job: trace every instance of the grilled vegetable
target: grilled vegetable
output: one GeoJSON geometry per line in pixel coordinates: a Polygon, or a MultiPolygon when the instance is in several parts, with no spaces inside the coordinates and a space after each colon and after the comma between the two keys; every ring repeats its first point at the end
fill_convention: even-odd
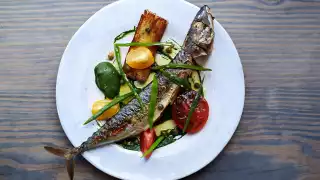
{"type": "Polygon", "coordinates": [[[201,130],[205,125],[208,119],[209,113],[209,107],[207,101],[202,97],[201,97],[200,89],[199,92],[193,91],[189,91],[177,97],[172,107],[172,117],[175,122],[179,128],[184,130],[186,132],[191,133],[195,133],[201,130]]]}
{"type": "Polygon", "coordinates": [[[175,41],[172,39],[170,39],[165,42],[170,43],[173,45],[171,46],[165,46],[158,50],[159,53],[156,55],[155,60],[156,64],[159,66],[165,65],[170,63],[175,57],[180,50],[181,50],[181,46],[175,41]],[[167,50],[170,49],[172,50],[167,50]]]}
{"type": "MultiPolygon", "coordinates": [[[[145,10],[141,17],[138,25],[132,42],[159,42],[161,39],[163,35],[168,24],[166,20],[147,10],[145,10]]],[[[127,77],[133,80],[136,80],[144,82],[148,77],[150,73],[150,69],[149,67],[144,69],[138,69],[130,67],[126,62],[123,67],[124,72],[126,73],[127,77]]],[[[154,58],[158,47],[154,46],[148,48],[151,52],[154,58]]],[[[134,49],[138,47],[130,47],[128,53],[128,54],[134,49]]]]}
{"type": "Polygon", "coordinates": [[[172,60],[171,58],[163,54],[158,53],[157,55],[156,53],[155,61],[158,66],[169,64],[172,60]]]}
{"type": "Polygon", "coordinates": [[[168,56],[172,59],[176,58],[175,57],[181,49],[181,47],[175,40],[171,39],[170,39],[165,42],[170,43],[174,46],[168,46],[164,47],[159,51],[162,53],[168,56]]]}
{"type": "Polygon", "coordinates": [[[164,122],[163,123],[156,126],[155,126],[154,130],[155,128],[155,132],[157,136],[160,136],[161,134],[161,132],[175,129],[176,127],[176,125],[174,121],[172,120],[168,120],[164,122]]]}
{"type": "Polygon", "coordinates": [[[134,81],[134,83],[135,87],[140,89],[144,88],[151,83],[155,74],[153,71],[152,74],[151,72],[147,80],[144,82],[143,83],[138,81],[134,81]]]}
{"type": "Polygon", "coordinates": [[[191,89],[197,91],[198,91],[201,85],[200,75],[199,75],[198,71],[193,71],[188,79],[188,80],[191,85],[191,89]]]}

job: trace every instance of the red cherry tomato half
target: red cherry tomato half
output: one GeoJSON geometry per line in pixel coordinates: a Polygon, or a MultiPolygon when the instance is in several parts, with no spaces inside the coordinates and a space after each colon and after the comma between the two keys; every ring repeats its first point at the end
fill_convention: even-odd
{"type": "MultiPolygon", "coordinates": [[[[189,113],[191,105],[197,94],[197,92],[195,91],[188,91],[178,96],[173,104],[172,109],[172,117],[175,122],[180,129],[183,129],[189,113]]],[[[187,128],[186,131],[188,133],[196,133],[200,131],[205,125],[208,119],[209,113],[209,106],[206,100],[202,97],[200,97],[199,102],[192,115],[187,128]]]]}
{"type": "MultiPolygon", "coordinates": [[[[148,129],[147,130],[141,133],[140,136],[140,149],[142,153],[145,153],[151,146],[154,142],[156,138],[155,130],[153,128],[152,130],[148,129]]],[[[151,153],[144,158],[148,158],[147,159],[150,157],[152,153],[151,153]]]]}

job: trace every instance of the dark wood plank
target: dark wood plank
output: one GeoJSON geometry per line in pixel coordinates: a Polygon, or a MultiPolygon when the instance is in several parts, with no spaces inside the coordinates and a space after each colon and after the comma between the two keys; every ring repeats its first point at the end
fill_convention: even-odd
{"type": "MultiPolygon", "coordinates": [[[[185,179],[208,179],[231,180],[236,179],[257,180],[281,180],[285,179],[314,180],[320,179],[320,104],[320,1],[307,0],[231,0],[227,1],[219,0],[189,0],[199,6],[207,4],[212,8],[217,19],[228,31],[236,45],[243,63],[247,86],[245,108],[241,122],[232,140],[218,158],[203,169],[185,179]]],[[[61,146],[71,146],[60,125],[55,106],[55,88],[56,76],[60,59],[66,45],[74,33],[92,14],[113,1],[107,0],[86,1],[82,0],[1,0],[0,5],[0,179],[20,180],[49,179],[67,179],[63,160],[52,156],[43,151],[43,144],[53,144],[61,146]]],[[[75,179],[114,179],[95,168],[83,159],[78,158],[75,179]]]]}

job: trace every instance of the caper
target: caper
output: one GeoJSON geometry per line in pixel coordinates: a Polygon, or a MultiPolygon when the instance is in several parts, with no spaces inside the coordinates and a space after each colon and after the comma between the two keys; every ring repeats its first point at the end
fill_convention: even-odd
{"type": "Polygon", "coordinates": [[[201,87],[200,83],[194,83],[194,87],[197,89],[199,89],[201,87]]]}
{"type": "Polygon", "coordinates": [[[164,108],[165,107],[161,104],[160,104],[157,106],[158,110],[163,110],[164,108]]]}
{"type": "Polygon", "coordinates": [[[171,52],[172,54],[172,46],[170,46],[165,49],[166,53],[170,54],[171,52]]]}
{"type": "Polygon", "coordinates": [[[148,33],[152,32],[151,31],[151,29],[149,27],[144,30],[148,33]]]}

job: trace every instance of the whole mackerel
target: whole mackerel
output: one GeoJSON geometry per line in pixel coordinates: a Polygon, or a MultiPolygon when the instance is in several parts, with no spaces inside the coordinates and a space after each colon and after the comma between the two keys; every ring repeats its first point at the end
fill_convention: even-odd
{"type": "MultiPolygon", "coordinates": [[[[45,146],[44,148],[49,152],[58,156],[64,157],[66,160],[66,165],[70,180],[74,178],[74,157],[88,150],[116,142],[135,135],[139,134],[148,128],[148,108],[151,92],[151,83],[139,95],[146,107],[142,109],[136,99],[134,99],[120,110],[118,113],[109,120],[95,133],[79,146],[71,149],[45,146]]],[[[179,63],[192,64],[200,60],[207,59],[207,56],[212,52],[214,37],[214,18],[212,15],[208,6],[203,6],[196,15],[193,21],[186,37],[181,51],[176,56],[173,61],[173,63],[179,63]]],[[[160,117],[163,111],[171,101],[175,99],[180,87],[170,81],[159,73],[157,74],[158,82],[158,93],[157,106],[154,118],[154,122],[160,117]]],[[[185,69],[172,69],[167,71],[177,75],[182,78],[188,76],[191,72],[191,70],[185,69]]]]}

